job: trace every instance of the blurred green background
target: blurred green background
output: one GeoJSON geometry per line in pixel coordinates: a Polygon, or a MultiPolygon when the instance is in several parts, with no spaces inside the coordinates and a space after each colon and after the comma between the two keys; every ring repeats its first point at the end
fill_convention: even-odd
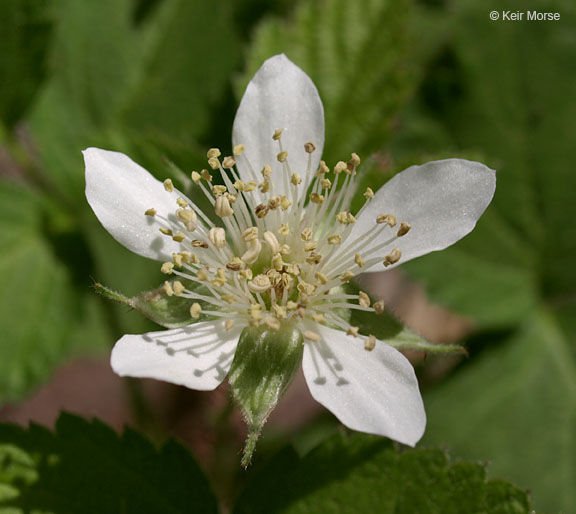
{"type": "Polygon", "coordinates": [[[434,358],[419,365],[430,423],[422,445],[440,445],[459,457],[489,462],[488,472],[530,490],[537,510],[544,512],[576,512],[576,177],[572,157],[576,127],[576,3],[566,0],[506,0],[491,3],[483,0],[298,0],[99,0],[2,0],[0,12],[0,405],[17,405],[45,383],[59,366],[77,356],[105,356],[121,333],[146,331],[153,326],[137,315],[97,297],[91,287],[94,279],[131,295],[156,286],[161,280],[157,265],[124,251],[101,227],[85,202],[82,149],[92,146],[123,151],[161,178],[169,174],[171,161],[186,172],[204,166],[206,148],[218,145],[228,152],[233,117],[245,85],[264,59],[283,51],[315,80],[325,105],[327,132],[324,159],[331,164],[355,151],[364,157],[375,156],[365,171],[367,181],[376,186],[407,165],[453,155],[482,161],[499,172],[496,197],[474,233],[451,249],[408,264],[402,269],[424,286],[430,300],[467,319],[469,358],[439,368],[434,358]],[[559,22],[490,21],[492,10],[560,12],[559,22]]]}

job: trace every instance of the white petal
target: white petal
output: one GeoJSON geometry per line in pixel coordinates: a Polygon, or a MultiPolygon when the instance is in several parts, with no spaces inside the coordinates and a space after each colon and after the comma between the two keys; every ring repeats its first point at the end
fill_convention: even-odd
{"type": "Polygon", "coordinates": [[[371,352],[365,351],[361,339],[347,336],[344,332],[318,325],[314,328],[322,337],[322,342],[305,344],[303,360],[303,370],[311,393],[314,398],[336,415],[343,424],[352,429],[388,437],[405,444],[414,446],[423,434],[426,422],[426,416],[414,371],[410,363],[400,352],[380,341],[371,352]]]}
{"type": "Polygon", "coordinates": [[[114,346],[111,357],[111,366],[118,375],[125,376],[157,379],[199,390],[213,390],[223,381],[229,370],[239,338],[240,329],[225,331],[223,321],[201,322],[183,328],[139,335],[125,335],[114,346]]]}
{"type": "Polygon", "coordinates": [[[286,194],[281,165],[275,160],[279,151],[278,142],[272,139],[275,129],[283,129],[282,138],[283,149],[288,152],[288,162],[293,172],[298,172],[304,179],[299,187],[302,189],[311,179],[318,166],[324,143],[324,116],[322,103],[314,83],[303,71],[282,54],[273,57],[265,61],[248,85],[236,114],[232,136],[234,145],[241,144],[245,145],[245,153],[239,157],[237,166],[243,179],[262,182],[261,170],[266,163],[273,167],[272,179],[275,194],[286,194]],[[305,153],[304,144],[311,141],[317,149],[312,154],[310,168],[313,172],[305,176],[308,165],[309,154],[305,153]]]}
{"type": "MultiPolygon", "coordinates": [[[[394,247],[400,249],[402,254],[399,264],[430,252],[443,249],[451,245],[469,233],[490,202],[494,194],[496,182],[496,173],[481,163],[458,159],[447,159],[410,167],[394,177],[380,189],[359,216],[350,236],[352,240],[374,226],[376,216],[385,213],[395,214],[399,222],[408,222],[412,229],[404,236],[391,243],[388,249],[381,250],[376,256],[383,256],[394,247]]],[[[395,234],[397,228],[385,230],[379,238],[371,238],[362,249],[363,254],[368,254],[369,250],[384,242],[395,234]]],[[[380,271],[385,270],[381,263],[364,271],[380,271]]]]}
{"type": "Polygon", "coordinates": [[[155,208],[159,216],[172,219],[177,207],[176,200],[180,194],[176,191],[167,193],[162,183],[124,154],[95,148],[89,148],[83,151],[86,169],[86,195],[88,202],[101,223],[116,240],[135,253],[150,258],[163,261],[171,259],[172,253],[180,251],[180,244],[159,233],[159,219],[144,215],[145,211],[151,208],[155,208]]]}

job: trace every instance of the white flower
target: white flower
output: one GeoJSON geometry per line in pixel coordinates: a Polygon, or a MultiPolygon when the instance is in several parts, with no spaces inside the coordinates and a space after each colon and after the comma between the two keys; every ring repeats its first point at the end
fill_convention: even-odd
{"type": "Polygon", "coordinates": [[[447,247],[469,233],[493,196],[496,173],[479,163],[453,159],[413,166],[394,177],[380,191],[365,190],[365,204],[356,214],[348,211],[354,193],[359,158],[355,155],[330,170],[320,159],[324,141],[323,105],[310,78],[282,54],[266,61],[247,87],[233,126],[234,156],[223,157],[216,148],[208,152],[210,171],[192,172],[193,186],[211,202],[216,216],[208,216],[166,180],[163,184],[123,154],[92,148],[85,150],[87,199],[102,225],[125,247],[145,257],[165,262],[161,269],[179,280],[167,285],[167,292],[191,299],[191,317],[200,321],[183,328],[123,337],[115,344],[111,359],[113,368],[119,375],[156,378],[200,390],[213,390],[223,381],[230,367],[241,331],[249,325],[265,324],[275,330],[288,320],[296,321],[305,341],[302,365],[311,394],[350,428],[388,437],[412,446],[421,438],[427,420],[412,365],[397,349],[371,336],[362,336],[348,322],[348,310],[380,311],[382,305],[371,306],[367,294],[347,295],[341,285],[360,273],[382,271],[424,254],[447,247]],[[224,186],[212,185],[210,173],[221,175],[224,186]],[[184,284],[204,285],[203,292],[184,284]]]}

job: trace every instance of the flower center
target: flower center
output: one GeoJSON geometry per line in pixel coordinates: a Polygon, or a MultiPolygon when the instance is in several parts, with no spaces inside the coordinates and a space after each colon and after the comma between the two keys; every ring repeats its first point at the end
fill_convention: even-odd
{"type": "MultiPolygon", "coordinates": [[[[331,171],[323,160],[316,171],[311,169],[315,145],[309,141],[302,150],[308,154],[307,167],[301,174],[290,167],[290,157],[282,146],[282,130],[276,130],[272,136],[279,146],[275,162],[265,165],[257,174],[246,157],[244,145],[235,145],[232,156],[222,157],[220,150],[213,148],[206,153],[210,170],[192,171],[191,178],[193,183],[205,196],[213,208],[218,224],[182,195],[178,198],[174,213],[164,218],[153,207],[144,212],[160,224],[160,233],[181,244],[181,251],[173,255],[173,260],[162,265],[162,272],[177,276],[177,280],[167,281],[164,287],[166,294],[186,297],[192,301],[191,316],[196,319],[202,316],[224,318],[228,329],[238,322],[278,329],[284,321],[295,319],[334,326],[358,337],[358,329],[350,324],[347,317],[350,308],[381,313],[383,308],[382,301],[372,305],[367,293],[348,294],[342,286],[356,275],[380,262],[386,267],[399,261],[402,253],[393,244],[410,231],[410,225],[398,222],[392,213],[379,214],[368,229],[351,237],[357,218],[375,195],[371,188],[365,189],[365,204],[355,215],[349,211],[356,188],[356,180],[360,159],[354,152],[347,162],[339,161],[331,171]],[[236,167],[238,162],[253,177],[262,177],[252,181],[241,180],[236,167]],[[219,173],[222,183],[214,184],[211,172],[219,173]],[[368,242],[374,240],[382,241],[362,253],[368,242]]],[[[312,329],[303,331],[304,337],[314,342],[319,336],[312,329]]],[[[365,338],[365,349],[372,350],[375,339],[371,336],[365,338]]],[[[175,191],[171,179],[163,182],[167,192],[175,191]]]]}

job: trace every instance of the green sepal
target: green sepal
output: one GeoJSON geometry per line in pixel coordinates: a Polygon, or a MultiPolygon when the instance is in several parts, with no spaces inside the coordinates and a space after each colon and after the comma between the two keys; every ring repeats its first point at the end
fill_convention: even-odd
{"type": "MultiPolygon", "coordinates": [[[[128,297],[99,283],[95,283],[94,287],[97,292],[106,298],[125,304],[136,310],[152,321],[166,328],[176,328],[192,324],[206,318],[193,319],[190,314],[190,307],[194,301],[184,297],[173,295],[169,296],[162,286],[148,291],[144,291],[133,297],[128,297]]],[[[188,290],[195,288],[190,284],[185,284],[188,290]]],[[[203,308],[202,302],[199,302],[203,308]]]]}
{"type": "MultiPolygon", "coordinates": [[[[367,335],[373,335],[378,339],[399,350],[411,350],[422,351],[433,354],[443,354],[454,353],[467,354],[466,350],[463,346],[456,344],[441,344],[428,342],[422,337],[404,326],[393,314],[386,310],[380,314],[357,310],[353,310],[349,321],[352,326],[358,326],[360,334],[367,335]]],[[[347,284],[346,291],[351,294],[357,294],[361,290],[355,282],[347,284]]],[[[370,297],[372,304],[376,299],[370,297]]]]}
{"type": "Polygon", "coordinates": [[[455,353],[467,355],[467,351],[464,346],[457,344],[434,343],[427,341],[417,334],[406,328],[403,328],[401,332],[397,334],[393,337],[388,339],[382,339],[385,343],[399,350],[410,350],[421,351],[432,354],[446,354],[455,353]]]}
{"type": "Polygon", "coordinates": [[[303,336],[293,323],[283,323],[277,331],[266,326],[247,327],[242,332],[228,377],[234,399],[240,408],[248,428],[248,434],[241,463],[246,468],[249,464],[262,428],[268,417],[285,391],[301,363],[303,351],[303,336]]]}

